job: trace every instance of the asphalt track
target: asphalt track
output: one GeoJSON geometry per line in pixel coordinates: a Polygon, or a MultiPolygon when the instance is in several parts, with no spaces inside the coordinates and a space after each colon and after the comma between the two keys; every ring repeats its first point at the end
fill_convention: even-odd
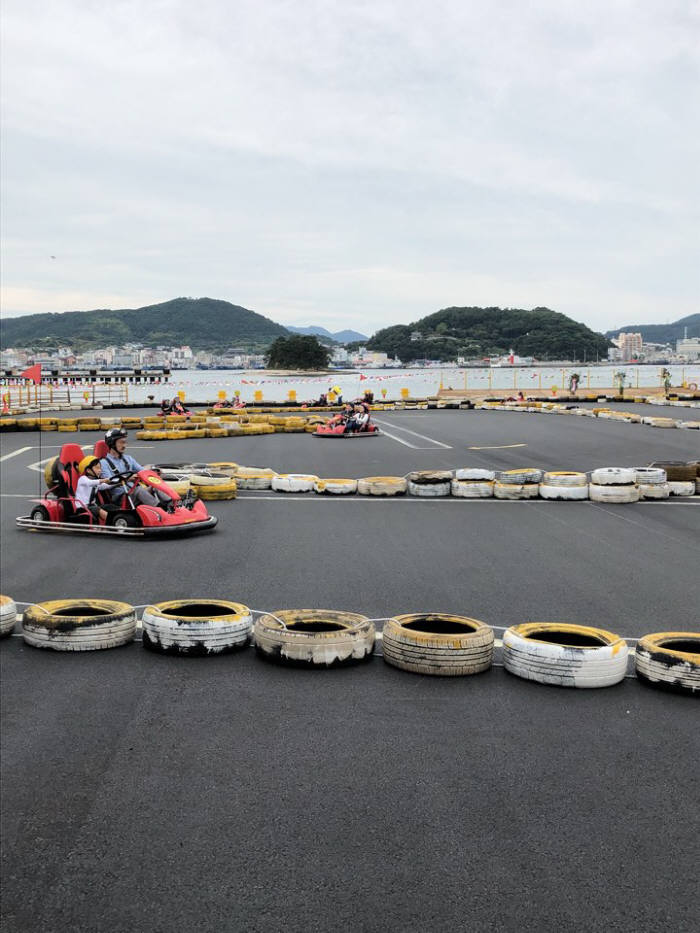
{"type": "MultiPolygon", "coordinates": [[[[289,670],[265,664],[250,651],[210,660],[166,658],[132,647],[78,656],[40,652],[14,637],[2,642],[3,930],[433,930],[696,930],[698,701],[651,690],[632,679],[607,690],[579,691],[537,686],[508,676],[501,667],[470,679],[427,678],[396,671],[376,657],[366,666],[327,672],[289,670]]],[[[19,532],[13,522],[37,488],[38,434],[3,434],[2,456],[30,447],[0,464],[2,471],[2,591],[24,602],[71,596],[101,596],[141,603],[179,597],[229,597],[259,609],[320,607],[356,610],[379,619],[402,611],[458,611],[500,627],[532,619],[573,621],[605,627],[629,637],[676,628],[698,631],[700,506],[697,500],[600,507],[591,503],[337,499],[260,493],[210,505],[221,521],[216,533],[187,540],[146,542],[49,535],[19,532]]],[[[140,461],[225,460],[329,476],[403,474],[412,469],[465,466],[578,468],[698,457],[700,434],[557,416],[469,412],[377,414],[395,438],[321,442],[302,434],[163,443],[133,451],[140,461]]],[[[50,443],[93,442],[97,435],[42,434],[43,457],[50,443]]]]}

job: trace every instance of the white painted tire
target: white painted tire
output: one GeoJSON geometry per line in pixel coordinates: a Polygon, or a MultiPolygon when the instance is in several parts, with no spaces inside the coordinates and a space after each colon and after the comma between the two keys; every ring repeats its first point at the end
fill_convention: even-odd
{"type": "Polygon", "coordinates": [[[23,614],[22,634],[25,642],[35,647],[51,649],[58,651],[88,651],[117,647],[132,641],[136,631],[136,614],[133,607],[123,602],[98,599],[66,599],[49,601],[30,606],[23,614]]]}
{"type": "Polygon", "coordinates": [[[638,502],[640,497],[640,493],[639,486],[635,484],[615,486],[607,485],[600,485],[593,482],[589,484],[589,497],[591,501],[615,504],[624,504],[638,502]]]}
{"type": "Polygon", "coordinates": [[[654,685],[681,692],[700,693],[700,633],[684,632],[664,632],[645,635],[637,644],[635,656],[635,665],[637,677],[654,685]]]}
{"type": "Polygon", "coordinates": [[[376,635],[374,623],[364,616],[352,613],[329,610],[278,610],[261,616],[255,621],[254,634],[256,650],[265,659],[291,665],[328,668],[368,660],[372,657],[376,635]]]}
{"type": "Polygon", "coordinates": [[[536,469],[525,468],[516,470],[500,471],[496,473],[496,478],[497,482],[505,484],[521,485],[526,484],[538,484],[542,481],[543,471],[536,469]]]}
{"type": "Polygon", "coordinates": [[[553,500],[581,501],[589,498],[588,484],[571,486],[553,485],[548,485],[544,483],[539,485],[539,494],[542,499],[553,500]]]}
{"type": "Polygon", "coordinates": [[[451,487],[451,480],[445,482],[426,484],[418,483],[408,480],[407,486],[409,495],[417,497],[426,497],[431,498],[446,497],[450,495],[451,487]]]}
{"type": "Polygon", "coordinates": [[[356,479],[338,478],[318,478],[314,484],[314,489],[316,493],[324,495],[350,495],[356,493],[358,484],[356,479]]]}
{"type": "Polygon", "coordinates": [[[451,482],[453,475],[453,471],[443,470],[427,470],[423,471],[413,471],[407,475],[407,481],[416,485],[437,485],[451,482]]]}
{"type": "Polygon", "coordinates": [[[454,497],[467,498],[490,498],[494,496],[494,481],[474,481],[454,479],[451,484],[451,492],[454,497]]]}
{"type": "Polygon", "coordinates": [[[267,468],[248,467],[240,466],[237,471],[235,478],[240,489],[254,489],[258,490],[271,489],[272,479],[277,475],[275,471],[267,468]]]}
{"type": "Polygon", "coordinates": [[[639,483],[640,498],[647,500],[657,500],[668,499],[670,494],[670,488],[668,483],[659,483],[655,482],[650,484],[644,483],[639,483]]]}
{"type": "Polygon", "coordinates": [[[490,470],[475,468],[460,468],[455,471],[455,479],[473,481],[477,480],[482,481],[493,481],[495,478],[495,472],[490,470]]]}
{"type": "Polygon", "coordinates": [[[497,481],[494,485],[494,498],[509,500],[534,499],[538,498],[539,492],[539,483],[520,484],[510,483],[502,483],[497,481]]]}
{"type": "Polygon", "coordinates": [[[642,418],[643,422],[657,428],[673,429],[678,427],[678,422],[674,419],[662,417],[660,418],[655,418],[642,418]]]}
{"type": "Polygon", "coordinates": [[[608,468],[600,468],[592,471],[591,476],[591,482],[597,486],[616,485],[614,486],[633,484],[636,482],[636,469],[610,467],[608,468]]]}
{"type": "Polygon", "coordinates": [[[358,492],[360,495],[383,496],[390,496],[405,495],[407,488],[407,480],[403,477],[379,476],[377,477],[363,477],[358,480],[358,492]]]}
{"type": "Polygon", "coordinates": [[[580,487],[587,486],[588,482],[587,474],[582,472],[562,471],[550,471],[544,473],[542,483],[550,487],[580,487]]]}
{"type": "Polygon", "coordinates": [[[564,623],[539,623],[535,622],[512,626],[503,635],[503,657],[506,670],[522,678],[545,684],[583,688],[592,688],[610,686],[624,680],[627,668],[628,646],[620,636],[600,629],[564,623]]]}
{"type": "Polygon", "coordinates": [[[178,495],[183,496],[190,490],[191,486],[190,480],[188,476],[184,474],[162,472],[161,475],[163,482],[167,484],[173,491],[178,493],[178,495]]]}
{"type": "Polygon", "coordinates": [[[679,423],[678,427],[682,429],[691,430],[700,430],[700,421],[683,421],[679,423]]]}
{"type": "Polygon", "coordinates": [[[152,605],[145,608],[142,619],[144,648],[166,654],[203,656],[231,652],[247,646],[252,633],[253,618],[250,610],[245,605],[223,600],[204,599],[200,600],[175,600],[152,605]]]}
{"type": "Polygon", "coordinates": [[[682,482],[674,481],[669,481],[668,484],[671,496],[693,496],[695,493],[695,481],[682,482]]]}
{"type": "Polygon", "coordinates": [[[17,615],[17,608],[15,602],[9,596],[0,595],[0,637],[6,636],[11,634],[15,626],[17,615]]]}
{"type": "Polygon", "coordinates": [[[493,654],[494,637],[493,630],[483,622],[460,616],[435,613],[403,615],[385,621],[382,639],[383,658],[386,663],[406,671],[439,676],[463,676],[479,673],[491,667],[493,654]]]}
{"type": "Polygon", "coordinates": [[[189,474],[190,483],[194,487],[202,486],[213,487],[219,485],[224,486],[228,486],[232,480],[232,476],[225,472],[211,470],[205,473],[193,473],[189,474]]]}
{"type": "Polygon", "coordinates": [[[653,467],[639,467],[635,469],[636,478],[636,482],[646,485],[659,484],[665,484],[667,481],[667,475],[664,469],[653,467]]]}
{"type": "Polygon", "coordinates": [[[314,485],[319,479],[316,475],[302,474],[285,474],[283,473],[273,477],[271,485],[273,490],[277,492],[290,493],[302,493],[314,491],[314,485]]]}

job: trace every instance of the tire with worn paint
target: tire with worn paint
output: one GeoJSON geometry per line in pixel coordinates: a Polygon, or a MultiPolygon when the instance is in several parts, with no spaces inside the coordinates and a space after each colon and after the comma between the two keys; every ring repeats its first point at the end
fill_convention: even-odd
{"type": "Polygon", "coordinates": [[[240,466],[237,471],[236,476],[237,485],[241,489],[255,489],[259,490],[271,488],[272,479],[277,475],[275,471],[267,468],[248,467],[240,466]]]}
{"type": "Polygon", "coordinates": [[[318,477],[314,475],[304,474],[289,474],[281,473],[272,478],[271,485],[272,489],[277,492],[290,493],[302,493],[314,491],[314,484],[318,481],[318,477]]]}
{"type": "Polygon", "coordinates": [[[657,500],[668,499],[670,494],[670,487],[668,483],[660,483],[656,482],[648,484],[643,482],[639,483],[640,498],[646,500],[657,500]]]}
{"type": "Polygon", "coordinates": [[[209,470],[201,473],[195,472],[189,473],[189,479],[192,486],[195,487],[205,486],[210,488],[218,486],[228,487],[232,480],[232,476],[224,472],[209,470]]]}
{"type": "Polygon", "coordinates": [[[455,471],[454,476],[456,480],[473,481],[483,481],[490,482],[495,479],[495,472],[490,470],[475,468],[460,468],[455,471]]]}
{"type": "Polygon", "coordinates": [[[627,468],[609,467],[596,469],[591,472],[591,483],[597,486],[615,486],[632,485],[636,483],[636,470],[627,468]]]}
{"type": "Polygon", "coordinates": [[[571,687],[588,688],[611,686],[623,680],[626,674],[629,649],[624,639],[617,635],[601,629],[566,623],[531,622],[510,627],[503,635],[503,657],[506,670],[522,678],[540,683],[571,687]]]}
{"type": "Polygon", "coordinates": [[[635,665],[638,678],[652,685],[675,691],[700,694],[700,632],[663,632],[646,635],[640,639],[636,646],[635,665]]]}
{"type": "Polygon", "coordinates": [[[331,610],[277,610],[258,617],[255,623],[254,632],[256,650],[263,658],[286,664],[319,668],[334,667],[369,660],[373,652],[376,634],[374,623],[364,616],[353,613],[331,610]]]}
{"type": "Polygon", "coordinates": [[[542,480],[543,472],[538,469],[533,469],[525,468],[523,469],[500,471],[496,472],[496,478],[497,482],[505,484],[521,485],[528,484],[539,484],[542,480]]]}
{"type": "Polygon", "coordinates": [[[215,485],[207,485],[201,484],[192,486],[192,491],[196,493],[197,497],[205,501],[215,501],[236,499],[237,495],[237,482],[234,478],[229,478],[227,483],[219,483],[215,485]]]}
{"type": "Polygon", "coordinates": [[[462,498],[490,498],[494,496],[494,490],[495,482],[486,480],[482,481],[472,480],[462,480],[455,478],[451,483],[451,492],[452,496],[462,498]]]}
{"type": "Polygon", "coordinates": [[[17,616],[17,610],[15,602],[9,596],[0,595],[0,637],[9,636],[12,632],[14,628],[17,616]]]}
{"type": "Polygon", "coordinates": [[[667,475],[665,470],[655,467],[640,467],[635,468],[636,480],[639,484],[649,485],[658,484],[665,484],[667,481],[667,475]]]}
{"type": "Polygon", "coordinates": [[[525,499],[536,499],[539,494],[539,483],[518,484],[514,483],[503,483],[496,481],[494,485],[494,497],[500,499],[508,499],[512,500],[525,499]]]}
{"type": "Polygon", "coordinates": [[[316,493],[326,495],[350,495],[356,493],[358,484],[356,479],[342,478],[318,478],[314,484],[314,489],[316,493]]]}
{"type": "Polygon", "coordinates": [[[373,477],[363,477],[358,480],[358,492],[361,495],[372,496],[396,496],[405,495],[407,488],[407,481],[404,477],[390,476],[377,476],[373,477]]]}
{"type": "Polygon", "coordinates": [[[223,473],[231,477],[235,478],[240,464],[233,462],[209,462],[207,466],[218,473],[223,473]]]}
{"type": "Polygon", "coordinates": [[[449,497],[451,490],[451,480],[440,482],[435,482],[427,484],[415,482],[409,479],[407,482],[407,490],[409,495],[417,497],[426,497],[430,498],[449,497]]]}
{"type": "Polygon", "coordinates": [[[410,672],[442,676],[461,676],[479,673],[491,667],[493,654],[494,638],[493,630],[486,624],[477,620],[461,616],[437,613],[399,615],[385,622],[382,639],[384,662],[410,672]]]}
{"type": "Polygon", "coordinates": [[[408,474],[406,478],[409,484],[420,485],[438,485],[449,484],[453,477],[453,472],[445,470],[426,470],[424,471],[414,471],[408,474]]]}
{"type": "Polygon", "coordinates": [[[49,460],[44,466],[43,474],[47,488],[51,488],[56,482],[55,468],[58,460],[57,456],[49,460]]]}
{"type": "Polygon", "coordinates": [[[564,471],[549,471],[544,473],[542,483],[550,487],[566,487],[566,488],[587,486],[588,482],[587,474],[582,472],[564,471]]]}
{"type": "Polygon", "coordinates": [[[123,602],[99,599],[64,599],[49,601],[30,606],[23,614],[22,634],[25,641],[34,647],[52,649],[58,651],[85,651],[111,648],[123,645],[133,640],[136,629],[136,614],[133,607],[123,602]]]}
{"type": "Polygon", "coordinates": [[[589,499],[588,482],[583,485],[573,485],[569,486],[561,485],[551,485],[544,483],[539,484],[539,494],[542,499],[550,500],[573,501],[581,501],[589,499]]]}
{"type": "Polygon", "coordinates": [[[161,475],[162,480],[174,491],[183,496],[189,491],[191,486],[189,478],[185,475],[174,473],[162,472],[161,475]]]}
{"type": "Polygon", "coordinates": [[[640,497],[640,490],[638,484],[612,485],[601,485],[591,482],[589,485],[589,497],[591,501],[615,504],[622,504],[638,502],[640,497]]]}
{"type": "Polygon", "coordinates": [[[667,475],[668,482],[687,482],[694,481],[696,474],[696,470],[693,462],[688,463],[681,461],[658,461],[650,463],[650,466],[664,469],[667,475]]]}
{"type": "Polygon", "coordinates": [[[198,600],[176,600],[158,603],[147,607],[142,617],[144,647],[164,654],[202,656],[232,652],[246,647],[251,638],[253,626],[253,615],[247,606],[224,600],[202,599],[198,600]]]}
{"type": "Polygon", "coordinates": [[[678,427],[678,422],[674,419],[666,417],[642,417],[642,423],[658,428],[674,429],[678,427]]]}
{"type": "Polygon", "coordinates": [[[668,486],[672,496],[695,496],[695,480],[686,482],[669,481],[668,486]]]}

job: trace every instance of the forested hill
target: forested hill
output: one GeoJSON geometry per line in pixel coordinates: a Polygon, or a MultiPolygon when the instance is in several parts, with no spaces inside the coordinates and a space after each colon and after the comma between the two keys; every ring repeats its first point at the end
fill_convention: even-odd
{"type": "Polygon", "coordinates": [[[640,333],[644,342],[665,344],[674,342],[685,337],[685,328],[687,328],[687,338],[700,337],[700,313],[696,313],[669,324],[656,324],[632,325],[621,327],[606,333],[608,337],[616,336],[621,332],[640,333]]]}
{"type": "Polygon", "coordinates": [[[367,344],[370,349],[396,355],[404,362],[420,359],[453,360],[458,356],[471,357],[483,357],[504,354],[513,349],[519,356],[532,356],[538,359],[584,359],[584,352],[588,359],[605,358],[611,342],[602,335],[558,312],[545,308],[536,308],[532,310],[470,307],[451,307],[437,312],[408,325],[397,325],[378,331],[367,344]]]}
{"type": "Polygon", "coordinates": [[[52,347],[66,345],[82,350],[132,342],[152,346],[188,345],[194,349],[223,349],[234,346],[261,347],[269,345],[276,337],[289,335],[286,328],[257,313],[225,301],[207,298],[178,298],[163,303],[136,309],[111,310],[107,309],[80,312],[48,313],[5,319],[0,324],[0,339],[3,347],[52,347]]]}

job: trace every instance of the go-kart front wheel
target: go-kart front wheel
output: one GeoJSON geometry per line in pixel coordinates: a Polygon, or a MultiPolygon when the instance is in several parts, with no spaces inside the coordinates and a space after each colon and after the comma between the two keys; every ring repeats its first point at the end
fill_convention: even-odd
{"type": "Polygon", "coordinates": [[[110,517],[109,524],[116,529],[121,530],[136,528],[141,527],[141,523],[138,517],[134,514],[130,512],[118,512],[110,517]]]}
{"type": "Polygon", "coordinates": [[[50,520],[48,510],[43,506],[40,505],[35,507],[32,511],[30,515],[31,520],[38,522],[47,522],[50,520]]]}

